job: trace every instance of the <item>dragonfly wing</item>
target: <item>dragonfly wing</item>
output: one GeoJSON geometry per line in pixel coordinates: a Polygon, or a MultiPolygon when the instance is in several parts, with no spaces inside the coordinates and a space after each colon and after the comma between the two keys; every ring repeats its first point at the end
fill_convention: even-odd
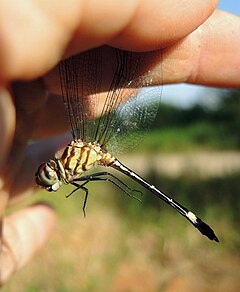
{"type": "Polygon", "coordinates": [[[98,93],[100,92],[101,84],[101,75],[102,77],[101,68],[101,50],[91,50],[79,55],[73,56],[61,62],[58,66],[63,99],[66,110],[68,113],[73,139],[80,139],[84,141],[88,141],[92,139],[95,128],[95,118],[99,100],[98,93]]]}
{"type": "Polygon", "coordinates": [[[161,67],[156,70],[155,65],[161,57],[161,52],[139,53],[128,52],[115,49],[116,59],[116,68],[105,102],[99,122],[96,139],[101,145],[114,153],[123,153],[127,152],[138,144],[142,137],[147,131],[154,120],[158,111],[162,93],[162,82],[160,86],[153,86],[156,79],[162,81],[162,73],[161,67]]]}
{"type": "Polygon", "coordinates": [[[108,47],[103,47],[100,49],[95,49],[79,55],[71,57],[61,62],[59,66],[59,72],[64,103],[67,110],[71,127],[72,133],[74,139],[80,139],[86,142],[97,142],[103,147],[114,150],[123,148],[116,153],[129,151],[133,146],[138,144],[140,138],[155,118],[161,96],[161,87],[152,87],[156,78],[161,80],[161,70],[151,69],[161,56],[161,52],[143,53],[134,53],[108,47]]]}

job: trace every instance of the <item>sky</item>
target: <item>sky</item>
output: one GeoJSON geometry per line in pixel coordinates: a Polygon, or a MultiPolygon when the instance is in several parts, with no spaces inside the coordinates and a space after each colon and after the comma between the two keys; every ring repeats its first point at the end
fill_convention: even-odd
{"type": "MultiPolygon", "coordinates": [[[[185,108],[190,107],[194,104],[201,102],[203,100],[207,90],[206,87],[193,85],[183,84],[179,84],[175,85],[165,85],[163,89],[162,101],[166,103],[172,103],[181,107],[185,108]]],[[[219,2],[218,9],[225,10],[232,13],[240,16],[240,0],[220,0],[219,2]]],[[[218,91],[215,89],[208,89],[208,95],[210,103],[212,98],[213,100],[218,91]]]]}
{"type": "Polygon", "coordinates": [[[240,1],[238,0],[220,0],[219,3],[218,7],[219,9],[228,11],[235,14],[240,15],[240,1]]]}

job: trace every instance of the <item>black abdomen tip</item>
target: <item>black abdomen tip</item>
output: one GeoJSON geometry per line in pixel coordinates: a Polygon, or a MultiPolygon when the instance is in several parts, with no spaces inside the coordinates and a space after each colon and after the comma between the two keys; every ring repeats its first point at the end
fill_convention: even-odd
{"type": "Polygon", "coordinates": [[[197,221],[195,225],[194,226],[199,229],[199,230],[203,235],[207,236],[210,240],[215,240],[213,241],[219,242],[219,240],[210,226],[208,225],[199,218],[197,218],[197,221]]]}

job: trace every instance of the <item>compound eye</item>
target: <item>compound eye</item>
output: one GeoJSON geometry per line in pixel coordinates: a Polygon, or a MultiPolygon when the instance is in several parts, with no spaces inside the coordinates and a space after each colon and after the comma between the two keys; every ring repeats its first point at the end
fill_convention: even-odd
{"type": "Polygon", "coordinates": [[[46,177],[50,180],[54,180],[56,178],[56,174],[55,170],[51,167],[51,165],[47,163],[45,166],[44,173],[46,177]]]}
{"type": "Polygon", "coordinates": [[[39,167],[36,173],[36,183],[49,191],[56,191],[60,186],[60,182],[57,173],[53,167],[52,169],[53,164],[51,162],[49,163],[42,163],[39,167]]]}

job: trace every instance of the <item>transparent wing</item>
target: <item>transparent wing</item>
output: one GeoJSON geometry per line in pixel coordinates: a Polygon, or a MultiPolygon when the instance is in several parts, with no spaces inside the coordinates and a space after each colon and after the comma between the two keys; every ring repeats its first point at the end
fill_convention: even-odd
{"type": "Polygon", "coordinates": [[[75,139],[81,139],[87,142],[97,142],[104,148],[112,149],[116,153],[120,153],[128,151],[139,142],[140,137],[145,133],[149,126],[155,118],[161,97],[162,87],[151,87],[154,83],[155,78],[162,80],[162,70],[151,70],[151,67],[161,55],[159,52],[151,53],[144,53],[144,59],[143,54],[124,51],[107,47],[103,47],[105,48],[92,50],[80,55],[72,57],[62,62],[59,66],[59,72],[64,103],[68,113],[73,137],[75,139]],[[99,116],[98,120],[93,118],[99,116]]]}
{"type": "Polygon", "coordinates": [[[162,86],[153,86],[156,78],[162,82],[162,68],[151,70],[151,63],[154,64],[161,54],[158,52],[147,53],[147,60],[145,52],[143,59],[143,54],[123,51],[116,49],[115,51],[117,63],[116,70],[103,107],[101,116],[98,122],[95,138],[101,145],[114,153],[124,153],[128,151],[138,144],[143,136],[147,131],[155,118],[160,104],[162,92],[162,86]]]}
{"type": "Polygon", "coordinates": [[[154,121],[159,108],[159,104],[161,97],[162,91],[162,87],[155,87],[151,86],[153,87],[144,88],[140,90],[136,93],[131,96],[128,100],[119,106],[115,113],[115,118],[112,126],[108,129],[111,129],[111,133],[107,146],[108,150],[115,154],[120,154],[127,153],[140,143],[142,139],[147,133],[154,121]]]}
{"type": "Polygon", "coordinates": [[[66,110],[68,113],[73,139],[80,139],[84,141],[88,141],[92,139],[95,128],[95,121],[96,111],[98,107],[99,94],[101,87],[101,75],[102,77],[101,68],[101,61],[102,55],[101,50],[91,50],[79,55],[74,56],[62,61],[59,65],[59,73],[62,92],[63,99],[66,110]]]}

